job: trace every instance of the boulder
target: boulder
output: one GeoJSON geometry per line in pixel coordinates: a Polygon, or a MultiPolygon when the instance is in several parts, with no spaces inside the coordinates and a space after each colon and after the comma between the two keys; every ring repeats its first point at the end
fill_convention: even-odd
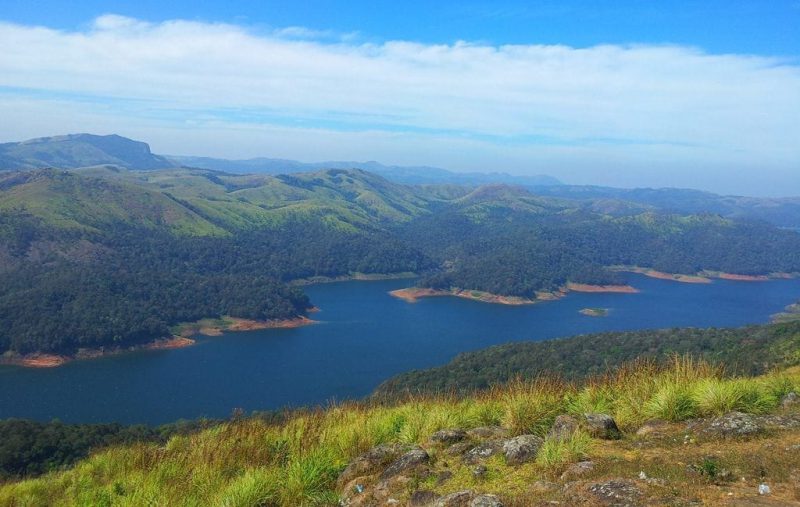
{"type": "Polygon", "coordinates": [[[430,442],[447,445],[451,445],[460,442],[466,438],[467,434],[463,429],[445,429],[435,432],[430,438],[430,442]]]}
{"type": "Polygon", "coordinates": [[[703,433],[711,434],[726,437],[734,437],[751,435],[759,433],[763,431],[763,427],[760,421],[754,416],[740,412],[732,412],[713,419],[702,429],[703,433]]]}
{"type": "Polygon", "coordinates": [[[473,498],[469,504],[469,507],[504,507],[504,505],[500,499],[500,498],[495,495],[487,494],[479,495],[473,498]]]}
{"type": "Polygon", "coordinates": [[[622,479],[615,479],[607,482],[593,484],[589,486],[588,490],[602,505],[623,506],[634,506],[641,505],[643,494],[633,481],[622,479]]]}
{"type": "Polygon", "coordinates": [[[788,408],[791,406],[795,406],[800,404],[800,396],[795,392],[791,392],[782,397],[781,402],[781,406],[784,408],[788,408]]]}
{"type": "Polygon", "coordinates": [[[503,444],[503,451],[506,459],[506,463],[510,465],[519,465],[530,461],[535,460],[537,454],[543,443],[543,439],[534,435],[522,435],[506,440],[503,444]]]}
{"type": "Polygon", "coordinates": [[[463,455],[463,461],[468,464],[476,464],[500,452],[503,448],[504,440],[490,440],[472,448],[463,455]]]}
{"type": "Polygon", "coordinates": [[[408,506],[413,507],[428,507],[433,505],[438,498],[437,494],[431,491],[425,490],[418,490],[411,494],[408,506]]]}
{"type": "Polygon", "coordinates": [[[579,423],[577,419],[569,415],[559,415],[555,420],[547,436],[548,438],[553,439],[560,440],[570,437],[579,427],[579,423]]]}
{"type": "Polygon", "coordinates": [[[430,458],[427,452],[420,448],[416,448],[405,453],[390,464],[383,472],[380,477],[382,481],[402,474],[405,475],[412,473],[429,462],[430,458]]]}
{"type": "Polygon", "coordinates": [[[616,423],[612,417],[606,414],[584,413],[584,420],[585,428],[589,435],[595,438],[613,440],[620,439],[622,435],[616,423]]]}
{"type": "Polygon", "coordinates": [[[370,475],[377,472],[393,461],[405,451],[407,447],[397,444],[385,444],[373,448],[353,460],[340,475],[337,482],[339,488],[358,477],[370,475]]]}
{"type": "Polygon", "coordinates": [[[471,500],[475,497],[475,493],[470,490],[465,490],[450,494],[440,498],[434,503],[434,507],[470,507],[471,500]]]}
{"type": "Polygon", "coordinates": [[[475,444],[470,442],[459,442],[448,447],[444,450],[444,454],[448,456],[458,456],[462,455],[474,447],[475,444]]]}

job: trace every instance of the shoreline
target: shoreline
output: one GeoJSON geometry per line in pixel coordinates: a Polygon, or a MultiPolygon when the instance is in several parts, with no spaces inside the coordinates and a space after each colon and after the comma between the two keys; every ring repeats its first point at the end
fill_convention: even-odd
{"type": "Polygon", "coordinates": [[[537,292],[535,299],[512,296],[506,296],[475,290],[469,290],[456,288],[448,290],[415,287],[393,290],[389,294],[408,303],[415,303],[420,299],[430,297],[457,297],[487,303],[514,306],[527,305],[559,299],[566,296],[570,292],[595,293],[626,293],[631,294],[641,292],[630,285],[600,285],[578,284],[569,282],[563,287],[555,291],[545,291],[537,292]]]}
{"type": "Polygon", "coordinates": [[[618,272],[625,272],[641,274],[648,277],[657,279],[680,282],[681,283],[704,284],[712,283],[712,281],[709,277],[696,274],[695,275],[668,273],[648,268],[621,266],[615,266],[608,269],[618,272]]]}
{"type": "Polygon", "coordinates": [[[393,290],[388,293],[392,296],[410,303],[416,303],[419,299],[429,297],[443,297],[450,296],[482,302],[517,306],[520,305],[535,304],[538,300],[512,296],[503,296],[481,291],[458,289],[445,290],[425,288],[412,287],[408,288],[393,290]]]}
{"type": "MultiPolygon", "coordinates": [[[[191,337],[199,334],[205,336],[219,336],[227,331],[231,332],[270,329],[284,329],[295,328],[318,323],[304,315],[290,319],[255,320],[227,317],[219,319],[203,319],[197,322],[181,324],[175,327],[176,331],[173,336],[156,339],[146,343],[125,347],[80,349],[73,354],[57,354],[41,353],[19,354],[5,354],[0,357],[0,365],[17,366],[28,368],[51,368],[58,367],[73,361],[93,359],[140,351],[170,350],[188,347],[196,344],[196,340],[191,337]]],[[[319,311],[315,307],[308,312],[319,311]]]]}
{"type": "Polygon", "coordinates": [[[628,285],[599,285],[581,284],[569,282],[566,286],[566,289],[571,292],[590,293],[627,293],[631,294],[636,293],[640,293],[640,290],[628,285]]]}
{"type": "Polygon", "coordinates": [[[303,286],[326,283],[331,283],[347,281],[370,281],[393,280],[417,278],[419,275],[412,272],[407,272],[384,274],[380,274],[360,273],[356,272],[349,275],[343,275],[335,277],[319,276],[297,279],[289,281],[287,285],[298,286],[303,286]]]}
{"type": "Polygon", "coordinates": [[[624,272],[641,274],[652,278],[687,283],[704,284],[713,283],[713,279],[718,279],[732,281],[757,282],[763,282],[772,280],[791,279],[797,278],[800,274],[779,272],[760,275],[748,275],[716,271],[704,270],[694,274],[690,274],[668,273],[652,269],[635,266],[611,266],[607,269],[618,272],[624,272]]]}
{"type": "MultiPolygon", "coordinates": [[[[231,317],[225,317],[218,319],[202,319],[195,322],[179,324],[173,328],[175,335],[187,338],[195,335],[212,336],[220,336],[225,332],[232,332],[271,329],[285,329],[296,328],[318,323],[304,315],[289,319],[255,320],[231,317]]],[[[306,310],[312,312],[320,311],[315,307],[306,310]]]]}

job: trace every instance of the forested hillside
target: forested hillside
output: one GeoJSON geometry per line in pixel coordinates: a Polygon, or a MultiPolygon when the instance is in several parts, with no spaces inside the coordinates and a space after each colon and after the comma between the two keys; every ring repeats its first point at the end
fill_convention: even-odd
{"type": "Polygon", "coordinates": [[[752,274],[800,271],[800,234],[761,223],[734,221],[714,215],[669,215],[652,212],[618,216],[591,211],[568,200],[536,196],[519,187],[496,185],[478,187],[401,185],[361,170],[333,170],[287,175],[236,175],[201,169],[130,170],[105,165],[68,172],[52,169],[0,173],[0,351],[71,353],[86,347],[134,345],[167,335],[172,324],[225,315],[260,320],[301,316],[312,303],[291,281],[304,278],[348,276],[357,273],[418,273],[429,287],[475,289],[505,295],[529,296],[574,282],[605,284],[617,281],[612,265],[636,265],[684,274],[707,270],[752,274]]]}
{"type": "Polygon", "coordinates": [[[459,355],[449,363],[440,367],[403,373],[386,381],[376,389],[375,397],[395,397],[413,393],[443,393],[454,392],[467,393],[508,382],[518,377],[529,379],[542,375],[554,374],[569,380],[578,380],[602,373],[628,362],[644,358],[666,363],[675,354],[690,355],[724,367],[729,374],[748,375],[761,374],[773,368],[800,365],[800,320],[786,323],[725,329],[711,328],[689,328],[600,333],[546,341],[510,343],[459,355]]]}

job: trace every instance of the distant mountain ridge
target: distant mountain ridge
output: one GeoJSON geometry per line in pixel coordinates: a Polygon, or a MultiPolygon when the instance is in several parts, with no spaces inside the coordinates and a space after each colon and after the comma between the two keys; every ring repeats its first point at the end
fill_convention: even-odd
{"type": "Polygon", "coordinates": [[[182,156],[169,156],[165,156],[178,165],[237,173],[260,173],[275,174],[297,172],[310,172],[325,169],[360,169],[378,174],[398,183],[409,184],[445,184],[479,185],[493,183],[502,183],[529,186],[549,186],[562,184],[559,180],[551,176],[545,175],[517,176],[499,172],[485,173],[459,173],[436,167],[426,166],[407,166],[385,165],[375,161],[360,162],[356,161],[328,161],[308,163],[293,160],[269,158],[262,157],[242,160],[232,160],[204,157],[182,156]]]}
{"type": "Polygon", "coordinates": [[[411,185],[457,185],[473,187],[501,184],[523,187],[536,195],[578,202],[587,211],[615,216],[632,215],[655,210],[681,214],[715,213],[726,217],[761,220],[781,227],[800,230],[800,197],[772,198],[727,196],[699,190],[672,188],[638,188],[628,189],[587,185],[567,185],[553,177],[545,175],[520,176],[497,172],[477,173],[459,173],[436,167],[384,165],[378,162],[332,161],[306,163],[294,160],[261,157],[243,160],[233,160],[205,157],[158,155],[152,153],[148,144],[116,135],[71,134],[0,144],[0,170],[27,170],[41,168],[75,169],[100,166],[116,166],[127,169],[146,170],[186,167],[231,173],[272,175],[314,172],[327,169],[359,169],[379,175],[393,182],[411,185]]]}
{"type": "Polygon", "coordinates": [[[147,143],[136,141],[117,135],[102,136],[82,133],[32,139],[25,141],[0,144],[0,168],[5,169],[20,170],[50,167],[69,169],[107,164],[115,165],[130,169],[150,170],[171,167],[175,165],[166,158],[152,153],[147,143]]]}

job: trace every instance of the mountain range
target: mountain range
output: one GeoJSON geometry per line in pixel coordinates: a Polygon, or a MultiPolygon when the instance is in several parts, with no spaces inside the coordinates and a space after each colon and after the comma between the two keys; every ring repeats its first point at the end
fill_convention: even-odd
{"type": "Polygon", "coordinates": [[[161,155],[153,154],[146,143],[114,135],[71,134],[0,144],[0,170],[23,170],[41,168],[75,169],[105,165],[128,169],[147,170],[186,167],[240,174],[286,174],[318,171],[324,169],[361,169],[381,176],[393,182],[415,185],[449,184],[473,187],[489,184],[504,184],[522,187],[537,195],[568,199],[591,211],[621,215],[658,210],[680,214],[715,213],[726,217],[762,220],[781,227],[800,229],[800,197],[776,198],[727,196],[691,189],[663,188],[637,188],[627,189],[598,186],[564,184],[551,176],[542,175],[522,176],[498,172],[476,173],[460,173],[434,167],[385,165],[377,162],[333,161],[308,163],[291,160],[263,157],[244,160],[231,160],[205,157],[161,155]]]}

